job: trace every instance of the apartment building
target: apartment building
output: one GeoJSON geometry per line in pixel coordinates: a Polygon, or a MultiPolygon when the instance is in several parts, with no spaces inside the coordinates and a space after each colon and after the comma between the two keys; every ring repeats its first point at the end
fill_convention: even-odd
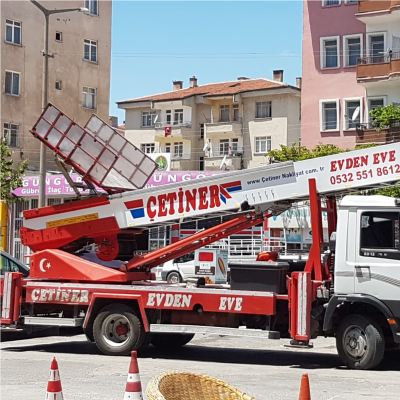
{"type": "Polygon", "coordinates": [[[118,107],[126,110],[125,127],[125,137],[147,153],[171,153],[171,170],[236,170],[264,165],[268,162],[264,156],[269,150],[279,148],[280,144],[290,145],[299,140],[300,130],[300,108],[301,78],[297,78],[298,87],[283,83],[283,71],[274,71],[274,79],[250,79],[241,77],[234,81],[199,85],[196,76],[189,79],[189,87],[183,89],[183,81],[174,81],[172,91],[165,93],[117,102],[118,107]]]}
{"type": "MultiPolygon", "coordinates": [[[[385,106],[394,102],[396,107],[400,107],[400,1],[359,1],[356,19],[365,24],[366,30],[365,38],[366,46],[366,52],[359,61],[356,72],[356,79],[358,84],[366,90],[366,105],[367,117],[369,111],[379,106],[385,106]]],[[[400,128],[398,124],[391,128],[379,132],[371,125],[372,117],[369,116],[357,131],[357,143],[384,143],[399,139],[400,128]]]]}
{"type": "Polygon", "coordinates": [[[365,24],[355,17],[358,10],[358,0],[309,0],[304,2],[303,13],[303,44],[302,67],[303,71],[302,94],[302,113],[301,144],[309,148],[314,148],[318,143],[334,144],[342,148],[354,148],[356,141],[356,124],[364,121],[365,112],[365,88],[357,84],[356,78],[357,60],[364,54],[365,32],[365,24]],[[357,108],[361,111],[357,117],[354,113],[357,108]]]}
{"type": "MultiPolygon", "coordinates": [[[[73,11],[49,15],[49,79],[48,100],[83,126],[94,112],[107,122],[109,108],[111,46],[111,18],[112,2],[95,0],[39,1],[40,4],[49,10],[54,10],[88,8],[85,12],[73,11]]],[[[42,104],[44,30],[44,15],[31,1],[1,1],[1,57],[2,61],[1,76],[2,85],[1,106],[1,121],[3,134],[12,150],[15,161],[29,159],[28,173],[36,175],[39,167],[39,142],[29,132],[41,113],[42,104]]],[[[47,170],[56,169],[50,152],[47,151],[47,170]]]]}

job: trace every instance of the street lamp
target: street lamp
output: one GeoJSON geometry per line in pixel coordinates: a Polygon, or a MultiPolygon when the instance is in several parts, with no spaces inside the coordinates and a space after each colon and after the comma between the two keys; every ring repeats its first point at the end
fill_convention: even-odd
{"type": "MultiPolygon", "coordinates": [[[[32,5],[33,4],[42,11],[45,17],[44,46],[43,54],[44,58],[43,69],[43,83],[42,106],[42,110],[44,110],[48,102],[48,85],[49,81],[48,74],[48,59],[55,56],[49,54],[48,48],[49,38],[49,16],[54,14],[79,11],[77,12],[89,12],[88,9],[83,7],[67,9],[60,9],[48,10],[35,0],[31,0],[32,5]]],[[[38,206],[41,207],[45,206],[46,194],[46,145],[41,141],[40,148],[40,155],[39,178],[39,202],[38,206]]]]}

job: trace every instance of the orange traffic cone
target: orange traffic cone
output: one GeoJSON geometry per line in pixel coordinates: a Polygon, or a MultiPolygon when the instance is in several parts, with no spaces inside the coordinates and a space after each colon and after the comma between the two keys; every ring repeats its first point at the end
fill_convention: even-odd
{"type": "Polygon", "coordinates": [[[46,395],[45,400],[62,400],[64,399],[62,391],[62,389],[59,372],[58,368],[58,364],[55,357],[54,357],[52,361],[51,366],[48,383],[46,395]]]}
{"type": "Polygon", "coordinates": [[[301,382],[301,384],[299,396],[299,400],[311,400],[310,388],[308,374],[303,374],[301,382]]]}
{"type": "Polygon", "coordinates": [[[126,387],[125,391],[124,400],[143,400],[142,390],[137,359],[137,352],[132,350],[131,357],[131,361],[129,369],[126,387]]]}

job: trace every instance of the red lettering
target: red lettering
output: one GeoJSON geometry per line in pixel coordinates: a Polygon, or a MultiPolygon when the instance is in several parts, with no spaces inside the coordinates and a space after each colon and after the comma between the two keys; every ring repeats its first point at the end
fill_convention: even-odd
{"type": "Polygon", "coordinates": [[[208,202],[206,197],[208,190],[208,188],[207,187],[203,187],[198,189],[199,197],[199,210],[203,210],[208,208],[208,202]]]}
{"type": "Polygon", "coordinates": [[[194,211],[195,209],[196,211],[196,197],[197,189],[193,189],[193,193],[192,193],[188,190],[185,191],[186,201],[186,212],[189,212],[190,210],[190,205],[194,211]]]}
{"type": "Polygon", "coordinates": [[[353,159],[349,158],[351,159],[346,159],[346,169],[351,169],[353,166],[353,159]]]}
{"type": "Polygon", "coordinates": [[[336,165],[336,161],[331,161],[331,168],[330,172],[334,172],[337,171],[336,165]]]}
{"type": "Polygon", "coordinates": [[[210,208],[213,208],[220,207],[220,201],[219,190],[219,186],[217,185],[213,185],[209,187],[210,195],[210,208]]]}
{"type": "Polygon", "coordinates": [[[167,214],[166,202],[167,196],[164,194],[158,196],[159,207],[159,211],[158,216],[161,217],[165,217],[167,214]]]}
{"type": "Polygon", "coordinates": [[[156,205],[157,203],[156,197],[155,196],[151,196],[148,200],[147,205],[147,213],[149,217],[150,218],[154,218],[156,215],[157,214],[156,211],[151,209],[151,204],[152,204],[156,205]]]}
{"type": "Polygon", "coordinates": [[[184,194],[182,188],[180,188],[178,194],[178,213],[182,214],[184,211],[184,205],[183,200],[184,194]]]}
{"type": "Polygon", "coordinates": [[[356,168],[360,166],[359,160],[360,162],[360,157],[354,157],[353,161],[354,161],[353,167],[356,168]]]}
{"type": "Polygon", "coordinates": [[[342,170],[345,163],[345,160],[338,160],[339,170],[342,170]]]}
{"type": "Polygon", "coordinates": [[[381,156],[383,163],[385,162],[387,154],[387,152],[383,153],[379,153],[381,154],[381,156]]]}
{"type": "Polygon", "coordinates": [[[362,167],[363,166],[367,166],[368,164],[368,155],[364,155],[366,156],[361,156],[361,162],[360,166],[362,167]]]}
{"type": "Polygon", "coordinates": [[[389,162],[397,161],[396,160],[395,153],[395,150],[391,150],[390,152],[389,150],[389,162]]]}
{"type": "Polygon", "coordinates": [[[379,153],[375,153],[374,155],[373,153],[373,164],[379,164],[380,160],[379,159],[379,153]]]}
{"type": "Polygon", "coordinates": [[[167,196],[167,200],[169,203],[169,215],[173,215],[175,213],[174,202],[175,202],[177,198],[177,195],[174,191],[173,193],[169,193],[167,196]]]}

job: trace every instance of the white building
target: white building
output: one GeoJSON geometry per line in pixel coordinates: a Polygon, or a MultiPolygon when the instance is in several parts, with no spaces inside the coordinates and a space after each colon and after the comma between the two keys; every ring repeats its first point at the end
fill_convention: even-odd
{"type": "MultiPolygon", "coordinates": [[[[257,79],[239,78],[235,81],[202,85],[198,85],[195,77],[190,78],[190,87],[183,89],[183,81],[174,81],[173,91],[119,102],[118,107],[126,110],[125,123],[126,127],[125,136],[134,144],[147,153],[171,153],[172,170],[214,170],[221,169],[236,170],[254,167],[267,164],[265,154],[272,149],[278,149],[280,144],[289,145],[299,141],[300,129],[300,88],[283,83],[283,71],[274,71],[274,80],[263,78],[257,79]]],[[[296,84],[302,85],[299,77],[296,84]]]]}

